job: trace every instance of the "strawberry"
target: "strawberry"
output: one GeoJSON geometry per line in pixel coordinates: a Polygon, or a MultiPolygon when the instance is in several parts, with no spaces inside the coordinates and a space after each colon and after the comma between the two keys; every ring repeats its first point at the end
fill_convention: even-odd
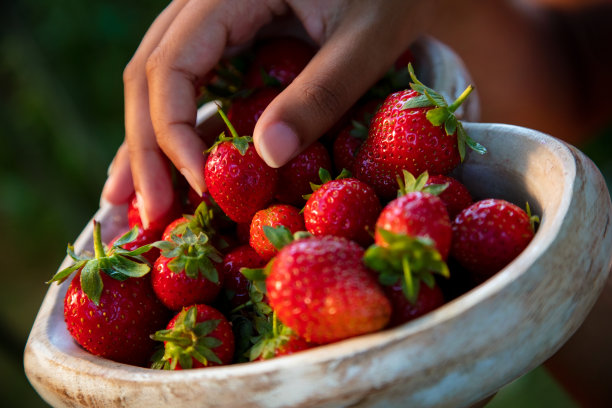
{"type": "Polygon", "coordinates": [[[240,271],[241,268],[262,268],[267,262],[260,257],[250,245],[242,245],[235,248],[226,254],[223,259],[222,266],[224,278],[223,285],[223,289],[232,307],[237,307],[245,303],[250,299],[249,290],[249,281],[240,271]]]}
{"type": "Polygon", "coordinates": [[[241,223],[249,222],[257,211],[265,207],[274,197],[278,175],[277,170],[270,167],[259,157],[253,145],[251,136],[239,136],[221,109],[218,110],[231,133],[232,137],[221,136],[218,142],[211,149],[205,165],[205,181],[212,197],[219,206],[234,222],[241,223]]]}
{"type": "Polygon", "coordinates": [[[279,88],[269,87],[264,87],[253,92],[243,97],[234,99],[227,113],[227,117],[232,124],[239,135],[252,135],[256,124],[260,116],[269,104],[280,92],[279,88]]]}
{"type": "Polygon", "coordinates": [[[155,295],[150,284],[149,266],[142,262],[140,255],[148,249],[146,246],[132,251],[125,250],[121,246],[134,238],[137,232],[135,228],[117,240],[115,244],[106,252],[103,246],[100,235],[100,224],[94,221],[94,242],[95,258],[83,258],[76,255],[72,247],[68,245],[68,254],[76,261],[73,265],[58,272],[51,280],[60,283],[66,280],[73,272],[77,272],[71,282],[64,299],[64,316],[68,331],[77,343],[92,354],[115,361],[123,363],[144,366],[153,353],[155,344],[149,337],[150,333],[164,326],[169,314],[155,295]]]}
{"type": "Polygon", "coordinates": [[[266,261],[270,260],[278,251],[266,236],[264,232],[264,227],[277,227],[282,225],[288,229],[292,235],[296,232],[305,230],[304,219],[298,208],[285,204],[275,204],[257,212],[253,217],[250,228],[250,245],[257,253],[260,257],[266,261]]]}
{"type": "Polygon", "coordinates": [[[275,197],[279,202],[296,206],[301,207],[306,203],[303,196],[312,192],[311,183],[315,183],[319,181],[319,170],[322,168],[328,171],[332,171],[332,164],[330,156],[326,148],[319,142],[314,142],[307,148],[286,164],[278,169],[279,178],[277,190],[275,197]]]}
{"type": "Polygon", "coordinates": [[[279,320],[292,329],[307,341],[321,344],[328,343],[382,329],[388,323],[391,312],[391,306],[371,271],[366,268],[362,261],[363,249],[356,243],[341,237],[326,236],[297,239],[283,247],[271,263],[270,270],[266,280],[266,290],[270,305],[278,315],[279,320]]]}
{"type": "Polygon", "coordinates": [[[452,220],[459,212],[473,203],[472,197],[467,187],[454,177],[443,175],[433,175],[428,178],[424,186],[437,185],[448,185],[438,196],[444,203],[451,219],[452,220]]]}
{"type": "Polygon", "coordinates": [[[221,269],[219,265],[222,259],[217,250],[208,243],[208,238],[203,232],[196,236],[188,227],[181,237],[173,235],[171,240],[155,243],[163,251],[156,261],[152,273],[152,283],[155,293],[165,306],[175,311],[187,306],[198,303],[209,304],[213,302],[220,290],[223,278],[221,269]]]}
{"type": "Polygon", "coordinates": [[[322,185],[316,189],[308,199],[304,208],[304,218],[307,231],[314,235],[331,235],[344,237],[365,246],[371,242],[374,225],[381,209],[381,205],[373,189],[365,183],[354,178],[340,178],[332,181],[328,172],[322,170],[321,175],[322,185]]]}
{"type": "MultiPolygon", "coordinates": [[[[181,207],[179,200],[175,198],[171,207],[163,216],[156,220],[152,220],[146,231],[146,235],[150,237],[158,236],[147,244],[158,240],[167,224],[179,216],[181,207]]],[[[143,226],[140,214],[138,201],[134,193],[128,203],[128,225],[130,229],[136,226],[143,226]]]]}
{"type": "MultiPolygon", "coordinates": [[[[144,229],[141,224],[137,224],[131,229],[135,229],[136,233],[132,240],[128,242],[122,241],[121,246],[124,250],[131,251],[135,250],[149,244],[156,242],[160,237],[160,232],[152,229],[144,229]]],[[[149,245],[147,251],[142,254],[145,260],[151,265],[152,265],[158,257],[160,253],[158,248],[149,245]]],[[[127,233],[131,231],[127,231],[120,233],[109,242],[109,247],[116,246],[118,241],[127,233]]]]}
{"type": "Polygon", "coordinates": [[[150,337],[155,340],[164,342],[163,355],[158,355],[152,367],[160,369],[177,370],[206,367],[230,364],[233,358],[234,350],[234,337],[231,326],[223,314],[211,306],[201,304],[198,304],[184,308],[171,319],[165,330],[159,330],[150,337]]]}
{"type": "Polygon", "coordinates": [[[527,211],[503,199],[485,199],[476,202],[459,213],[453,221],[452,230],[453,241],[451,251],[452,256],[464,267],[469,271],[478,283],[484,281],[503,268],[521,253],[529,243],[535,234],[534,223],[539,220],[537,216],[532,216],[527,204],[527,211]]]}
{"type": "Polygon", "coordinates": [[[427,171],[431,174],[446,174],[456,167],[465,157],[465,145],[482,154],[487,150],[467,135],[460,121],[456,119],[454,112],[471,92],[472,86],[468,87],[456,101],[449,105],[440,94],[422,84],[415,76],[410,65],[410,74],[413,81],[411,88],[389,95],[372,120],[367,139],[358,153],[355,162],[355,177],[371,185],[382,199],[392,199],[397,189],[396,177],[401,175],[402,170],[407,170],[415,175],[427,171]]]}
{"type": "Polygon", "coordinates": [[[285,87],[291,83],[309,62],[316,52],[315,48],[309,44],[297,38],[296,37],[283,37],[271,38],[256,45],[254,58],[245,76],[245,87],[250,89],[263,87],[272,84],[285,87]]]}
{"type": "Polygon", "coordinates": [[[415,319],[437,308],[445,303],[444,295],[440,286],[436,285],[431,286],[425,285],[420,285],[417,298],[414,302],[408,300],[400,283],[395,283],[394,285],[384,286],[384,292],[391,302],[392,308],[392,315],[389,323],[389,327],[394,327],[415,319]]]}
{"type": "Polygon", "coordinates": [[[249,351],[249,357],[250,361],[260,361],[282,356],[288,355],[314,347],[315,345],[307,341],[301,337],[295,334],[295,332],[288,327],[277,321],[277,319],[273,319],[272,327],[263,335],[260,334],[259,340],[253,345],[249,351]]]}

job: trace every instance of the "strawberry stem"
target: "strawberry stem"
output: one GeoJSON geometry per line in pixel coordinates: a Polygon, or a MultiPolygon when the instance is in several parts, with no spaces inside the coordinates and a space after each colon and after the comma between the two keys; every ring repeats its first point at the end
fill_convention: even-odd
{"type": "Polygon", "coordinates": [[[219,105],[217,105],[219,114],[222,118],[226,125],[230,131],[230,132],[234,138],[238,138],[239,136],[237,132],[229,120],[229,119],[219,105]]]}
{"type": "Polygon", "coordinates": [[[93,223],[94,224],[93,239],[95,258],[100,259],[106,257],[101,237],[101,224],[94,220],[93,223]]]}
{"type": "Polygon", "coordinates": [[[454,113],[467,97],[473,90],[474,89],[472,85],[469,85],[463,92],[452,104],[448,106],[449,111],[454,113]]]}

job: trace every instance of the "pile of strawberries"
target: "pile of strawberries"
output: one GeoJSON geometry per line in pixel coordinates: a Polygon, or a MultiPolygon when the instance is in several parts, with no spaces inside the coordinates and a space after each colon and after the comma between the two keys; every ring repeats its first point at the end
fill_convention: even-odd
{"type": "Polygon", "coordinates": [[[455,114],[472,87],[450,104],[437,92],[419,81],[407,60],[413,59],[409,50],[396,65],[410,69],[393,68],[329,132],[280,169],[270,168],[256,153],[251,137],[256,121],[270,101],[299,74],[316,50],[295,38],[279,38],[260,43],[240,60],[223,61],[204,93],[224,103],[218,110],[227,127],[208,152],[205,174],[208,191],[201,196],[179,179],[174,206],[165,218],[144,228],[134,199],[128,209],[129,230],[104,246],[100,236],[100,223],[94,222],[94,255],[84,256],[67,247],[75,264],[57,273],[51,281],[63,282],[76,271],[65,296],[64,311],[68,331],[85,350],[113,361],[154,368],[184,369],[267,359],[400,325],[437,308],[492,276],[516,257],[533,238],[535,216],[511,203],[495,198],[474,200],[467,188],[450,174],[463,162],[467,148],[484,155],[487,150],[469,137],[455,114]]]}

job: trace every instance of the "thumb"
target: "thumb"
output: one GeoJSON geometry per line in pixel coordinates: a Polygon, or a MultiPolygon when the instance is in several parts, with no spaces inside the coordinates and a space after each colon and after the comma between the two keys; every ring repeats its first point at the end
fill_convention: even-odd
{"type": "Polygon", "coordinates": [[[372,33],[374,27],[365,30],[357,24],[345,25],[336,31],[294,81],[270,103],[259,119],[253,134],[256,150],[265,162],[272,167],[281,167],[325,133],[387,70],[410,42],[411,38],[401,40],[395,39],[386,46],[380,45],[381,33],[372,33]]]}

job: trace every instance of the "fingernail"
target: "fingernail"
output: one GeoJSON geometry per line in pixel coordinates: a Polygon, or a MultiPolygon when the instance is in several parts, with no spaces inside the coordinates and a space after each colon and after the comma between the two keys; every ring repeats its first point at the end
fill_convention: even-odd
{"type": "Polygon", "coordinates": [[[145,210],[144,201],[140,193],[136,191],[135,195],[136,195],[138,209],[140,216],[143,228],[146,229],[150,226],[148,215],[147,215],[145,210]]]}
{"type": "Polygon", "coordinates": [[[195,178],[190,170],[186,168],[181,168],[179,171],[184,177],[188,183],[195,191],[199,196],[201,196],[203,192],[199,185],[195,182],[195,178]]]}
{"type": "Polygon", "coordinates": [[[287,163],[298,151],[300,147],[300,139],[291,127],[284,123],[280,122],[272,125],[265,129],[258,147],[258,151],[263,160],[271,167],[276,168],[280,167],[287,163]]]}

